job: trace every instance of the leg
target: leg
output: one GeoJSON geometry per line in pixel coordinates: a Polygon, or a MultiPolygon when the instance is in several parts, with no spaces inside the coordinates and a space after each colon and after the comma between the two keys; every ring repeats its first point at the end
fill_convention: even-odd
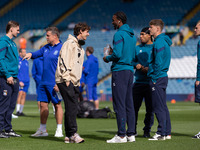
{"type": "Polygon", "coordinates": [[[77,111],[78,99],[79,91],[78,87],[74,87],[74,86],[71,82],[70,84],[67,88],[66,83],[62,82],[64,83],[61,83],[57,84],[64,101],[65,107],[65,115],[64,113],[65,119],[65,131],[66,137],[70,137],[76,133],[77,131],[77,126],[76,117],[78,110],[77,111]]]}
{"type": "Polygon", "coordinates": [[[127,136],[129,136],[129,137],[134,135],[135,133],[135,113],[133,99],[132,89],[133,81],[133,72],[125,70],[127,71],[125,71],[125,75],[124,77],[126,76],[128,81],[127,85],[126,100],[125,98],[126,102],[126,111],[127,125],[128,127],[127,132],[127,136]]]}
{"type": "Polygon", "coordinates": [[[23,95],[23,91],[19,91],[17,101],[16,112],[18,113],[20,111],[20,107],[21,101],[23,95]]]}
{"type": "Polygon", "coordinates": [[[19,82],[17,78],[17,84],[16,82],[13,86],[12,84],[12,89],[11,100],[9,106],[9,108],[5,115],[6,115],[5,118],[6,118],[5,121],[5,125],[4,127],[6,131],[10,131],[12,128],[12,123],[11,125],[12,117],[12,113],[14,112],[16,104],[18,92],[19,92],[19,82]]]}
{"type": "Polygon", "coordinates": [[[24,115],[23,110],[26,98],[26,92],[22,91],[22,94],[20,103],[20,107],[19,114],[20,112],[23,117],[24,115]]]}
{"type": "Polygon", "coordinates": [[[143,89],[142,85],[138,83],[134,83],[132,90],[133,92],[132,96],[133,94],[133,98],[135,113],[135,130],[134,134],[137,134],[137,127],[138,113],[142,103],[143,99],[143,89]]]}
{"type": "Polygon", "coordinates": [[[99,101],[97,95],[97,86],[95,83],[93,86],[92,92],[92,96],[94,101],[95,107],[98,111],[99,108],[99,101]]]}
{"type": "Polygon", "coordinates": [[[61,103],[57,103],[59,104],[54,104],[55,110],[55,115],[57,124],[62,124],[63,116],[63,111],[61,103]]]}
{"type": "Polygon", "coordinates": [[[6,79],[5,79],[1,77],[0,78],[0,84],[1,82],[0,89],[0,95],[1,93],[0,98],[0,131],[3,131],[5,126],[5,124],[6,114],[9,108],[11,102],[11,98],[13,90],[9,84],[7,84],[6,79]]]}
{"type": "Polygon", "coordinates": [[[49,113],[48,107],[48,103],[44,102],[41,102],[40,105],[40,120],[41,124],[46,124],[49,113]]]}
{"type": "Polygon", "coordinates": [[[154,114],[152,108],[152,103],[151,90],[149,84],[146,84],[144,88],[145,89],[144,94],[145,92],[145,103],[146,111],[145,118],[144,122],[145,126],[143,129],[145,134],[146,133],[150,133],[152,125],[153,125],[154,121],[154,114]]]}
{"type": "Polygon", "coordinates": [[[127,81],[125,80],[121,80],[122,78],[124,79],[128,79],[126,78],[127,77],[123,78],[124,71],[114,71],[116,72],[112,72],[112,89],[113,103],[113,107],[116,114],[117,123],[118,129],[118,136],[123,137],[125,137],[126,133],[126,118],[127,120],[125,102],[127,87],[127,81]]]}
{"type": "Polygon", "coordinates": [[[167,114],[166,109],[168,110],[166,103],[166,93],[167,81],[167,77],[162,77],[164,78],[159,78],[156,83],[157,84],[153,84],[152,81],[150,85],[152,88],[152,102],[153,110],[155,113],[156,117],[158,121],[158,129],[157,134],[164,136],[166,135],[167,118],[167,114]]]}

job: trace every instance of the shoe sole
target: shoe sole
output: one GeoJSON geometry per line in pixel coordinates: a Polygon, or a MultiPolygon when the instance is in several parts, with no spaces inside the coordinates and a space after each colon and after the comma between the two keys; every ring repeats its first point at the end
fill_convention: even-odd
{"type": "Polygon", "coordinates": [[[49,134],[45,135],[31,135],[31,137],[47,137],[48,135],[49,134]]]}
{"type": "Polygon", "coordinates": [[[111,142],[105,141],[110,144],[114,144],[117,143],[115,144],[120,143],[127,143],[129,141],[123,142],[111,142]]]}
{"type": "Polygon", "coordinates": [[[63,137],[63,135],[59,136],[54,135],[54,137],[63,137]]]}

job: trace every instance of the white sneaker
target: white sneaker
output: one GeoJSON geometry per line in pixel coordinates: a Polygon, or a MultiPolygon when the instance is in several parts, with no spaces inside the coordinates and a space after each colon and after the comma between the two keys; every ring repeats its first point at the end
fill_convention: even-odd
{"type": "Polygon", "coordinates": [[[12,113],[12,118],[18,118],[18,116],[13,114],[12,113]]]}
{"type": "Polygon", "coordinates": [[[170,138],[171,140],[171,135],[168,135],[164,137],[169,140],[170,138]]]}
{"type": "Polygon", "coordinates": [[[37,133],[35,133],[30,136],[35,137],[43,137],[48,136],[48,134],[46,130],[45,132],[40,130],[39,128],[36,132],[37,133]]]}
{"type": "Polygon", "coordinates": [[[127,136],[127,141],[130,142],[135,142],[135,136],[133,135],[131,136],[127,136]]]}
{"type": "MultiPolygon", "coordinates": [[[[80,137],[81,136],[77,133],[76,133],[72,136],[71,136],[69,140],[70,140],[70,143],[83,143],[84,141],[84,139],[80,137]]],[[[65,141],[65,143],[66,143],[66,142],[65,141]]]]}
{"type": "Polygon", "coordinates": [[[105,141],[108,143],[126,143],[127,141],[126,135],[124,138],[119,137],[121,136],[115,135],[112,139],[105,141]]]}
{"type": "Polygon", "coordinates": [[[53,136],[58,137],[63,137],[63,134],[61,129],[56,129],[55,135],[53,136]]]}
{"type": "Polygon", "coordinates": [[[69,137],[65,137],[64,142],[66,143],[70,143],[70,141],[69,137]]]}
{"type": "Polygon", "coordinates": [[[149,140],[165,140],[167,138],[164,136],[162,136],[156,133],[152,138],[148,139],[149,140]]]}

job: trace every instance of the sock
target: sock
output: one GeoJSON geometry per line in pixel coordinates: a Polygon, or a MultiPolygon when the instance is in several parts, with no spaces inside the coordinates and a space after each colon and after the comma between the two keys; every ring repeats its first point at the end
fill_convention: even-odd
{"type": "Polygon", "coordinates": [[[44,132],[46,131],[46,124],[40,124],[40,130],[44,132]]]}
{"type": "Polygon", "coordinates": [[[20,104],[17,104],[16,108],[16,112],[19,112],[20,108],[20,104]]]}
{"type": "Polygon", "coordinates": [[[62,124],[57,124],[57,129],[63,130],[62,129],[62,124]]]}
{"type": "Polygon", "coordinates": [[[22,113],[23,111],[24,105],[20,105],[20,109],[19,112],[22,113]]]}
{"type": "Polygon", "coordinates": [[[52,106],[54,114],[55,112],[55,108],[53,104],[52,106]]]}

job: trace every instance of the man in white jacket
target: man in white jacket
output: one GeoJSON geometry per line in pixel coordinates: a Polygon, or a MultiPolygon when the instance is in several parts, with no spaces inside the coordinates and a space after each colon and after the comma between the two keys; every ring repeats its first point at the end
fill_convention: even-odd
{"type": "Polygon", "coordinates": [[[84,51],[82,47],[81,46],[85,44],[85,41],[89,35],[89,33],[90,27],[85,23],[79,23],[75,25],[74,30],[74,36],[70,35],[69,35],[67,40],[63,45],[60,52],[58,60],[57,68],[55,76],[57,84],[64,101],[65,105],[65,132],[66,136],[65,139],[65,143],[80,143],[84,142],[84,139],[79,136],[77,132],[77,125],[76,121],[77,109],[79,92],[80,80],[82,73],[82,69],[84,58],[84,51]]]}

